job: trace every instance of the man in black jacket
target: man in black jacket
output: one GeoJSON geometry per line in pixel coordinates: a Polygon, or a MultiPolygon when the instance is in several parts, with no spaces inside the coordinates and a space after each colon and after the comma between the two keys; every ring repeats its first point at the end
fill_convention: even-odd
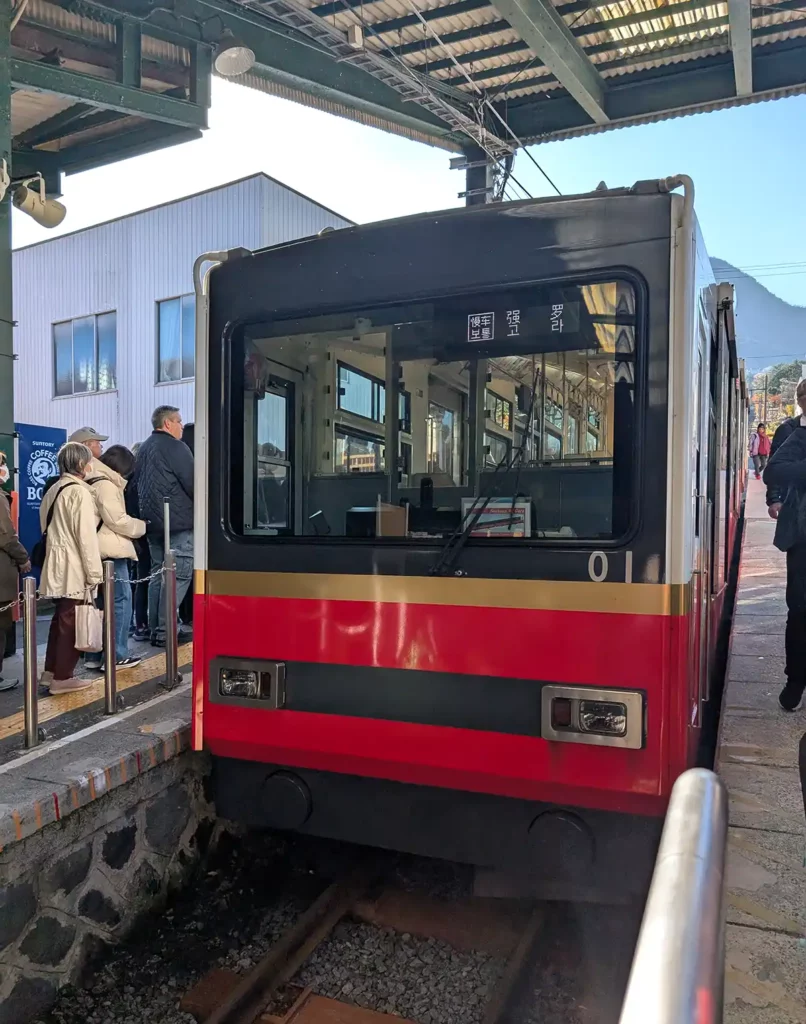
{"type": "Polygon", "coordinates": [[[764,483],[778,496],[777,522],[774,544],[787,555],[787,576],[786,599],[788,612],[785,639],[787,681],[779,696],[780,706],[787,711],[795,711],[800,707],[806,685],[806,415],[793,427],[785,441],[772,454],[764,475],[764,483]]]}
{"type": "MultiPolygon", "coordinates": [[[[770,459],[785,441],[800,424],[801,416],[795,416],[786,419],[777,427],[773,436],[770,453],[770,459]]],[[[768,486],[766,493],[766,501],[770,517],[777,520],[781,508],[783,497],[778,487],[768,486]]],[[[806,406],[806,378],[799,382],[796,391],[796,401],[803,411],[806,406]]]]}
{"type": "MultiPolygon", "coordinates": [[[[167,498],[170,505],[170,543],[176,558],[177,604],[181,603],[191,584],[193,564],[193,455],[181,439],[183,427],[180,411],[172,406],[160,406],[154,412],[152,418],[153,433],[142,444],[137,454],[134,479],[139,499],[140,517],[146,520],[152,571],[164,563],[164,503],[167,498]]],[[[152,646],[164,647],[166,632],[164,589],[160,576],[149,583],[148,614],[152,646]]]]}

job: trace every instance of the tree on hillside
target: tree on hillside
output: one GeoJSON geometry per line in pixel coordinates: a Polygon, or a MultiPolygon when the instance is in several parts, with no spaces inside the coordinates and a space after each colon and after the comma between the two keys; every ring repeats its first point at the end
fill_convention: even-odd
{"type": "Polygon", "coordinates": [[[797,361],[776,364],[755,375],[753,379],[753,389],[763,391],[766,387],[768,395],[781,395],[782,389],[787,392],[796,385],[801,375],[801,361],[797,361]]]}

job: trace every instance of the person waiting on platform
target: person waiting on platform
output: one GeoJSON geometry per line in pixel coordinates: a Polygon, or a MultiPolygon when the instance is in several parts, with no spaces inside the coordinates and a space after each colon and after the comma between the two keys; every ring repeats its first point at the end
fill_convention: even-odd
{"type": "MultiPolygon", "coordinates": [[[[141,517],[146,520],[152,571],[164,564],[164,499],[168,498],[170,513],[170,543],[176,558],[176,599],[179,606],[191,585],[193,566],[193,455],[181,439],[183,430],[180,411],[177,407],[161,406],[154,411],[152,418],[153,433],[142,443],[137,455],[135,467],[135,482],[138,489],[141,517]]],[[[152,647],[164,647],[166,643],[166,628],[177,629],[177,623],[166,624],[165,607],[165,591],[161,576],[156,575],[149,584],[148,612],[152,647]]],[[[180,634],[179,640],[190,639],[188,631],[180,634]]]]}
{"type": "MultiPolygon", "coordinates": [[[[127,514],[124,495],[128,480],[134,468],[134,456],[129,449],[121,445],[114,445],[92,464],[92,471],[97,475],[86,478],[93,491],[99,520],[98,539],[102,561],[110,558],[114,562],[115,648],[116,669],[130,669],[140,664],[141,659],[130,655],[128,646],[132,609],[132,593],[129,575],[129,560],[137,561],[137,554],[133,541],[145,534],[146,526],[144,521],[127,514]]],[[[85,668],[101,669],[101,662],[96,659],[86,658],[85,668]]],[[[108,650],[104,655],[110,657],[108,650]]]]}
{"type": "Polygon", "coordinates": [[[761,475],[766,467],[770,453],[771,446],[771,442],[766,430],[766,425],[763,423],[759,423],[755,431],[751,433],[749,444],[749,452],[754,465],[755,474],[756,480],[761,479],[761,475]]]}
{"type": "MultiPolygon", "coordinates": [[[[16,599],[20,590],[19,573],[30,573],[31,565],[27,551],[18,538],[10,513],[10,505],[11,495],[1,488],[8,478],[4,454],[0,453],[0,669],[2,672],[7,635],[13,624],[12,609],[1,610],[16,599]]],[[[4,678],[0,674],[0,691],[10,690],[19,684],[19,678],[4,678]]]]}
{"type": "Polygon", "coordinates": [[[75,648],[75,609],[102,581],[102,566],[96,529],[95,501],[85,478],[93,458],[91,452],[83,443],[67,442],[58,453],[59,480],[44,497],[40,509],[40,526],[46,537],[46,548],[40,586],[40,595],[54,599],[55,608],[48,636],[44,671],[40,682],[50,688],[51,695],[86,689],[94,684],[91,679],[79,679],[73,675],[80,655],[75,648]]]}
{"type": "MultiPolygon", "coordinates": [[[[772,438],[770,457],[772,457],[784,442],[801,423],[801,414],[783,420],[777,427],[772,438]]],[[[766,498],[770,518],[777,519],[782,503],[782,497],[777,488],[768,486],[766,498]]],[[[806,411],[806,378],[798,383],[795,396],[797,404],[801,411],[806,411]]]]}
{"type": "Polygon", "coordinates": [[[787,582],[786,589],[787,619],[785,637],[786,669],[787,681],[779,696],[780,706],[787,711],[795,711],[800,707],[806,685],[806,414],[771,457],[764,475],[764,483],[780,496],[774,543],[779,550],[786,552],[787,562],[787,582]]]}

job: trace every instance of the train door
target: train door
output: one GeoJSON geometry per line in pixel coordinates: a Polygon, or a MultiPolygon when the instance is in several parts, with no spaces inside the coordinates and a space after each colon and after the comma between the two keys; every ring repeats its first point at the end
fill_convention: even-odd
{"type": "Polygon", "coordinates": [[[692,725],[698,729],[701,724],[702,705],[708,698],[710,600],[713,532],[713,483],[709,465],[714,444],[715,419],[711,396],[709,364],[710,350],[710,336],[704,311],[701,306],[698,321],[695,392],[697,397],[694,427],[694,541],[692,596],[691,641],[692,645],[691,674],[694,683],[692,725]]]}

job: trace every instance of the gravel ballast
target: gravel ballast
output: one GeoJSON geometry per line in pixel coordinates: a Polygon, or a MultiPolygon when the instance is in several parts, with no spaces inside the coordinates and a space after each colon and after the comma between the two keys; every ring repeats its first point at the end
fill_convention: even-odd
{"type": "MultiPolygon", "coordinates": [[[[37,1024],[193,1024],[194,1017],[178,1009],[182,996],[211,969],[219,966],[242,974],[249,971],[334,878],[356,860],[355,848],[301,838],[286,840],[273,836],[252,836],[236,840],[226,836],[205,870],[187,890],[174,897],[161,916],[154,916],[123,945],[103,950],[82,987],[63,989],[56,1007],[37,1024]]],[[[423,1024],[478,1024],[506,962],[483,951],[460,952],[443,942],[420,938],[349,919],[342,921],[310,957],[293,980],[295,985],[310,986],[315,993],[423,1024]]],[[[473,877],[468,867],[378,852],[372,859],[385,883],[447,901],[467,894],[473,877]]],[[[535,975],[528,995],[523,1024],[611,1024],[575,1010],[568,978],[558,972],[535,975]]]]}

